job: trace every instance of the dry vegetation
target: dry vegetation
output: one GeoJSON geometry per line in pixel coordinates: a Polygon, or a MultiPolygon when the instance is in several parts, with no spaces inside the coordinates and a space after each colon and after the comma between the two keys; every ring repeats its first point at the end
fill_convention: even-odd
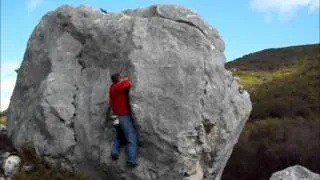
{"type": "Polygon", "coordinates": [[[7,121],[6,115],[5,117],[2,113],[0,116],[0,124],[5,125],[7,121]]]}
{"type": "Polygon", "coordinates": [[[224,172],[223,180],[239,179],[268,179],[273,172],[280,170],[293,165],[299,164],[304,166],[315,172],[320,173],[320,86],[320,45],[309,45],[303,46],[266,50],[246,56],[226,65],[235,75],[240,77],[240,81],[250,93],[253,105],[253,109],[250,118],[243,131],[224,172]]]}

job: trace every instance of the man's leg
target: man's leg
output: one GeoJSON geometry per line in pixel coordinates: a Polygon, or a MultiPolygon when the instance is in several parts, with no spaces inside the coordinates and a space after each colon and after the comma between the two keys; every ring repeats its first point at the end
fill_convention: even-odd
{"type": "Polygon", "coordinates": [[[116,131],[118,139],[120,143],[120,146],[128,144],[127,143],[127,142],[124,134],[122,129],[120,125],[119,124],[116,128],[116,131]]]}
{"type": "Polygon", "coordinates": [[[120,124],[122,128],[127,141],[127,153],[128,159],[127,161],[128,165],[135,165],[137,164],[136,160],[137,146],[137,141],[134,127],[133,126],[130,116],[120,116],[119,118],[120,120],[120,124]]]}
{"type": "Polygon", "coordinates": [[[116,135],[113,140],[112,150],[111,155],[113,159],[118,159],[120,152],[120,146],[121,146],[119,137],[116,135]]]}

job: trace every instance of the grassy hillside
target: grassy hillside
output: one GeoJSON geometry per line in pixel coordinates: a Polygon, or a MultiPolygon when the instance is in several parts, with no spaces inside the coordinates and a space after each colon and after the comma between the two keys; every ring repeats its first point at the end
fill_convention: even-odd
{"type": "Polygon", "coordinates": [[[313,60],[306,60],[306,58],[302,58],[289,66],[279,70],[271,72],[248,72],[240,71],[234,73],[235,75],[240,77],[242,83],[250,93],[254,106],[250,120],[252,121],[272,117],[293,117],[300,116],[308,118],[312,116],[319,116],[319,93],[320,77],[319,72],[320,66],[320,57],[319,55],[313,60]]]}
{"type": "Polygon", "coordinates": [[[310,44],[312,45],[293,46],[291,47],[267,49],[259,52],[249,54],[235,60],[226,64],[226,69],[236,69],[242,71],[273,71],[285,68],[293,64],[302,57],[306,58],[310,60],[315,59],[319,52],[319,44],[310,44]]]}
{"type": "Polygon", "coordinates": [[[6,116],[1,113],[0,116],[0,124],[1,124],[5,125],[7,121],[7,120],[6,116]]]}
{"type": "Polygon", "coordinates": [[[251,100],[253,104],[253,109],[250,118],[243,131],[224,172],[223,179],[268,179],[273,172],[277,171],[296,164],[300,164],[315,172],[320,173],[320,111],[320,45],[312,45],[300,46],[277,49],[270,49],[248,55],[227,64],[226,67],[233,72],[234,75],[240,77],[240,81],[249,92],[251,96],[251,100]]]}

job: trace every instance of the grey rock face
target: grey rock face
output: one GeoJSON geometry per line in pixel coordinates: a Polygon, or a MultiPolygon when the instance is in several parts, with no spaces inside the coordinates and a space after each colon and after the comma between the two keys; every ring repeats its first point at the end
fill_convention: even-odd
{"type": "Polygon", "coordinates": [[[271,180],[320,180],[320,175],[312,172],[304,167],[299,165],[294,165],[296,166],[289,167],[281,171],[280,171],[273,173],[270,179],[271,180]]]}
{"type": "Polygon", "coordinates": [[[251,111],[250,95],[245,91],[239,92],[239,85],[230,72],[225,70],[224,44],[217,31],[204,22],[199,16],[190,10],[171,5],[156,5],[144,9],[128,10],[121,13],[103,13],[98,10],[84,6],[77,8],[63,6],[45,15],[34,30],[30,38],[10,104],[8,114],[8,133],[19,150],[33,150],[53,166],[58,165],[70,170],[75,169],[97,179],[213,179],[219,179],[235,144],[251,111]],[[114,134],[112,125],[103,126],[108,102],[108,88],[111,83],[110,75],[121,70],[134,82],[130,92],[130,104],[139,136],[140,145],[138,155],[139,166],[133,169],[127,169],[125,165],[125,150],[117,162],[112,162],[110,156],[112,140],[114,134]]]}

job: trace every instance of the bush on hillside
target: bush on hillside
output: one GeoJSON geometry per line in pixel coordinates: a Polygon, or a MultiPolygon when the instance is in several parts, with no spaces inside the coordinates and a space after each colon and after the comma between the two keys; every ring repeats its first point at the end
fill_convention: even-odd
{"type": "Polygon", "coordinates": [[[319,140],[320,128],[320,118],[315,119],[293,118],[268,118],[268,119],[247,123],[246,127],[241,135],[238,143],[236,144],[235,149],[230,158],[224,172],[222,179],[227,180],[232,180],[236,176],[238,180],[255,179],[268,179],[272,173],[293,165],[300,164],[317,173],[320,173],[320,146],[319,140]]]}

